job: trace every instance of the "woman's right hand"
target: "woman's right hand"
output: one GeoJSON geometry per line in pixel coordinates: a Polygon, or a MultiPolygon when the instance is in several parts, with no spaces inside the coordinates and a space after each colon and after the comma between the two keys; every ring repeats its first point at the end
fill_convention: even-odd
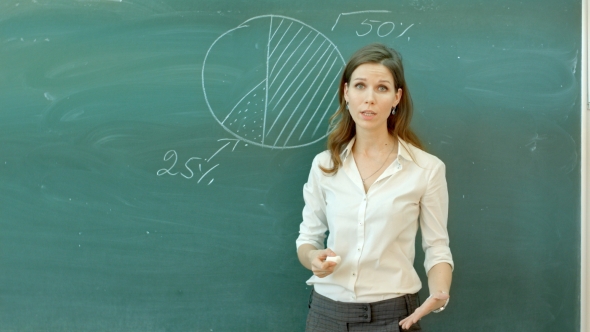
{"type": "Polygon", "coordinates": [[[310,250],[308,253],[308,257],[311,264],[311,270],[316,277],[323,278],[333,273],[337,262],[326,261],[326,258],[330,256],[331,257],[338,256],[329,248],[322,250],[310,250]]]}

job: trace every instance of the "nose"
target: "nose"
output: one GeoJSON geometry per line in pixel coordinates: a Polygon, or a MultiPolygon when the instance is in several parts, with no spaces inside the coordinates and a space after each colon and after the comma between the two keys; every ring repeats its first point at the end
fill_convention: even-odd
{"type": "Polygon", "coordinates": [[[365,103],[369,104],[373,104],[375,101],[374,95],[374,91],[371,90],[373,89],[366,89],[365,103]]]}

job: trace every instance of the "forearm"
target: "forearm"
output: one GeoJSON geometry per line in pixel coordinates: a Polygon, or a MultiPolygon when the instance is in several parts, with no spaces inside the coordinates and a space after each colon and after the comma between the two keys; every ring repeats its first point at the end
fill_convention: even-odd
{"type": "Polygon", "coordinates": [[[306,268],[310,270],[312,269],[311,260],[309,256],[310,252],[313,251],[318,250],[316,247],[310,244],[301,244],[303,245],[299,246],[297,252],[298,258],[301,264],[306,268]]]}
{"type": "Polygon", "coordinates": [[[450,295],[450,290],[452,279],[452,270],[451,266],[447,263],[442,262],[435,265],[429,270],[428,275],[428,283],[430,294],[435,294],[443,292],[450,295]]]}
{"type": "Polygon", "coordinates": [[[400,321],[400,326],[404,329],[408,329],[423,317],[433,311],[438,312],[448,303],[450,289],[452,278],[452,269],[450,264],[446,263],[438,263],[431,268],[428,272],[428,281],[430,294],[429,298],[424,301],[425,302],[409,316],[400,321]]]}

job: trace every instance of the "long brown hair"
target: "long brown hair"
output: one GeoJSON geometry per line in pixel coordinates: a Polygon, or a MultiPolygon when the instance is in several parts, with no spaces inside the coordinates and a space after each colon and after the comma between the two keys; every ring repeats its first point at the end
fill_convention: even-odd
{"type": "Polygon", "coordinates": [[[420,149],[424,149],[417,136],[410,128],[410,124],[413,112],[413,106],[411,96],[405,80],[401,55],[396,51],[382,44],[374,43],[361,48],[353,54],[343,71],[339,86],[339,107],[335,114],[331,116],[330,121],[331,132],[328,137],[328,149],[331,153],[332,167],[328,168],[321,166],[322,171],[328,174],[336,174],[342,163],[340,155],[344,148],[356,134],[355,124],[346,106],[344,95],[344,87],[350,80],[352,74],[356,68],[365,63],[375,63],[384,65],[392,74],[394,81],[394,90],[402,89],[402,95],[395,114],[388,117],[387,126],[389,132],[393,137],[398,137],[420,149]]]}

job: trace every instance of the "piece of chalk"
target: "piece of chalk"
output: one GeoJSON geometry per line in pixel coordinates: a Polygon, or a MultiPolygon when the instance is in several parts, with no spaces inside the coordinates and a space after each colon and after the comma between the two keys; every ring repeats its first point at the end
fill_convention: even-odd
{"type": "Polygon", "coordinates": [[[339,256],[329,256],[325,259],[327,260],[325,261],[334,262],[337,264],[339,264],[341,261],[341,257],[339,256]]]}

